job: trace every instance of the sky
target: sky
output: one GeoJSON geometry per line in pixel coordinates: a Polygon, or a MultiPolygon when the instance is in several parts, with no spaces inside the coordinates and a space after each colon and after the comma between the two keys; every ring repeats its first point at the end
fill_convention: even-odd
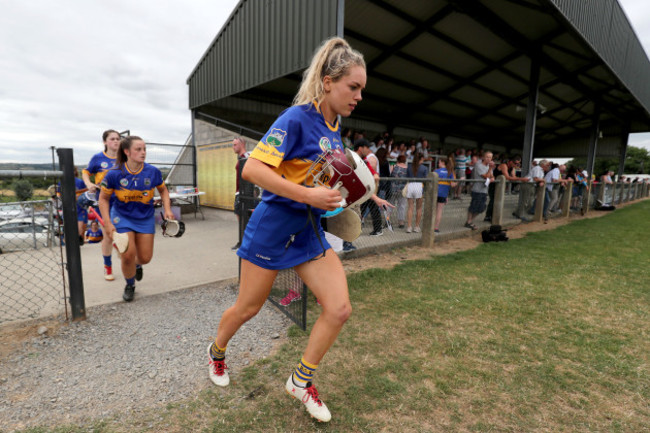
{"type": "MultiPolygon", "coordinates": [[[[0,0],[0,162],[47,163],[52,161],[51,146],[74,148],[75,164],[81,165],[102,148],[101,134],[105,129],[127,130],[149,142],[183,144],[191,132],[191,116],[188,106],[187,78],[237,4],[238,0],[193,0],[186,2],[166,0],[28,0],[0,0]]],[[[646,51],[650,54],[650,8],[647,0],[619,0],[646,51]]],[[[650,134],[631,134],[629,144],[650,149],[650,134]]]]}

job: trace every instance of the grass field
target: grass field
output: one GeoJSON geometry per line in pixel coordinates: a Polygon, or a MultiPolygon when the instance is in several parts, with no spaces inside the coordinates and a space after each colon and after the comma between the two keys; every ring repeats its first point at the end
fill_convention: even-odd
{"type": "MultiPolygon", "coordinates": [[[[348,276],[354,311],[336,343],[321,364],[315,383],[334,416],[328,425],[313,423],[299,403],[284,394],[283,385],[306,344],[307,335],[292,327],[289,341],[274,355],[247,368],[227,390],[210,387],[193,400],[178,403],[127,423],[108,420],[96,425],[93,432],[167,431],[172,432],[293,432],[316,431],[349,432],[650,432],[650,200],[625,207],[601,218],[583,219],[550,231],[530,233],[524,238],[504,243],[484,244],[474,250],[405,263],[389,270],[370,270],[348,276]]],[[[314,322],[318,309],[312,302],[309,318],[314,322]]],[[[82,431],[70,426],[55,431],[82,431]]]]}

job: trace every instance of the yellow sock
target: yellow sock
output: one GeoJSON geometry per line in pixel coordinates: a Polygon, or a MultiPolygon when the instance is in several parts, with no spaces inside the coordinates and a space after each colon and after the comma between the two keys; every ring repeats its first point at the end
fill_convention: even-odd
{"type": "Polygon", "coordinates": [[[308,383],[312,381],[314,373],[318,366],[307,362],[303,357],[292,375],[294,385],[301,387],[306,387],[308,383]]]}
{"type": "Polygon", "coordinates": [[[216,360],[221,360],[225,359],[225,357],[226,347],[222,348],[221,348],[217,345],[215,340],[211,347],[210,353],[213,359],[216,360]]]}

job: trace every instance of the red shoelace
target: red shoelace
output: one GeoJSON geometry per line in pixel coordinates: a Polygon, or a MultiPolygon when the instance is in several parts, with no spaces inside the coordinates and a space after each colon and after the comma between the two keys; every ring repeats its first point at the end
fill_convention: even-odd
{"type": "Polygon", "coordinates": [[[322,402],[319,398],[318,392],[314,386],[310,386],[305,389],[306,392],[302,399],[303,403],[307,402],[309,397],[310,397],[320,406],[322,406],[322,402]]]}
{"type": "Polygon", "coordinates": [[[214,368],[214,374],[221,376],[224,374],[225,369],[227,369],[227,367],[224,360],[212,360],[208,363],[214,368]]]}

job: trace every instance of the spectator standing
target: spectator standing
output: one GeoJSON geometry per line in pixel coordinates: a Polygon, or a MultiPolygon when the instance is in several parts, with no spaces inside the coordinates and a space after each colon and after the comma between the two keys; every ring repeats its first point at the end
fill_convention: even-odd
{"type": "MultiPolygon", "coordinates": [[[[398,223],[398,228],[404,228],[406,219],[406,214],[407,198],[401,193],[407,182],[392,181],[392,192],[390,198],[391,203],[396,207],[398,223]]],[[[402,154],[397,157],[397,162],[391,173],[391,177],[398,178],[402,178],[407,177],[407,172],[408,168],[406,162],[406,156],[402,154]]]]}
{"type": "Polygon", "coordinates": [[[544,222],[547,222],[549,212],[552,212],[559,200],[559,186],[566,186],[567,180],[562,178],[562,174],[565,170],[565,165],[553,164],[552,167],[545,176],[546,191],[545,193],[544,222]]]}
{"type": "Polygon", "coordinates": [[[453,168],[451,171],[447,169],[448,158],[440,158],[438,161],[438,167],[435,171],[438,175],[438,190],[437,197],[436,216],[434,230],[435,233],[440,233],[439,229],[444,207],[448,201],[448,196],[451,188],[456,185],[450,180],[454,179],[454,175],[453,168]]]}
{"type": "MultiPolygon", "coordinates": [[[[388,178],[391,174],[390,165],[387,158],[388,152],[385,147],[380,147],[377,151],[375,155],[377,158],[380,178],[388,178]]],[[[387,199],[389,198],[391,191],[391,186],[389,181],[385,180],[380,180],[377,195],[382,198],[387,199]]]]}
{"type": "Polygon", "coordinates": [[[482,160],[475,163],[472,174],[472,179],[480,181],[472,184],[471,201],[468,210],[467,220],[464,226],[473,230],[477,230],[477,226],[473,224],[473,220],[480,214],[485,211],[487,206],[488,188],[489,183],[494,181],[493,173],[492,152],[486,151],[483,155],[482,160]]]}
{"type": "MultiPolygon", "coordinates": [[[[422,216],[423,196],[423,186],[422,182],[414,182],[412,181],[407,184],[407,198],[408,202],[407,217],[407,224],[406,233],[416,232],[417,233],[421,232],[420,224],[422,216]],[[414,207],[415,209],[415,224],[412,229],[414,207]]],[[[412,178],[426,178],[428,173],[427,167],[422,163],[423,157],[422,153],[416,153],[414,156],[413,161],[408,167],[407,177],[412,178]]]]}
{"type": "MultiPolygon", "coordinates": [[[[378,166],[378,162],[377,158],[370,150],[368,141],[364,139],[360,139],[355,144],[355,151],[366,163],[371,170],[377,183],[379,182],[378,166]]],[[[361,205],[361,214],[362,216],[369,212],[371,216],[373,225],[373,229],[370,234],[370,236],[383,236],[381,214],[379,208],[373,200],[369,200],[361,205]]]]}
{"type": "MultiPolygon", "coordinates": [[[[236,175],[236,187],[234,203],[234,213],[236,214],[238,222],[238,226],[241,232],[241,219],[243,215],[243,203],[240,197],[240,184],[241,170],[246,160],[250,156],[250,152],[246,152],[246,145],[245,140],[241,137],[237,137],[233,139],[232,145],[233,151],[236,154],[237,160],[235,167],[236,175]]],[[[230,249],[237,250],[240,246],[240,240],[230,249]]]]}
{"type": "MultiPolygon", "coordinates": [[[[455,174],[457,180],[465,180],[467,177],[467,170],[469,159],[467,156],[464,148],[459,148],[456,153],[455,158],[455,168],[456,172],[455,174]]],[[[463,183],[460,181],[454,189],[454,199],[460,199],[461,189],[463,187],[463,183]]]]}
{"type": "MultiPolygon", "coordinates": [[[[495,181],[499,175],[503,175],[508,182],[519,181],[527,181],[529,178],[522,178],[514,176],[515,165],[515,161],[503,158],[501,162],[493,169],[493,177],[495,181]]],[[[488,195],[489,201],[486,212],[485,221],[491,222],[493,214],[494,199],[496,184],[495,182],[491,182],[488,187],[488,195]]]]}

